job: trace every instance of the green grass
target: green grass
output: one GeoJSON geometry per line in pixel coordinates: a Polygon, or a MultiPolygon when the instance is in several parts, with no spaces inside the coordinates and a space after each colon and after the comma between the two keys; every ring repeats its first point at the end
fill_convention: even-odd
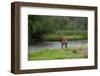
{"type": "MultiPolygon", "coordinates": [[[[62,37],[65,39],[70,40],[86,40],[87,39],[87,35],[65,35],[61,36],[62,37]]],[[[59,41],[60,39],[60,37],[59,35],[55,34],[49,34],[48,36],[47,34],[45,38],[49,41],[59,41]]]]}
{"type": "Polygon", "coordinates": [[[57,32],[44,35],[44,38],[49,41],[56,41],[60,40],[61,37],[68,40],[86,40],[88,35],[87,36],[87,31],[68,31],[64,30],[66,31],[62,30],[64,31],[57,31],[57,32]]]}
{"type": "Polygon", "coordinates": [[[83,50],[87,47],[81,47],[79,48],[72,48],[58,49],[45,49],[47,48],[39,50],[36,52],[32,52],[28,54],[28,60],[46,60],[59,59],[73,59],[86,58],[86,57],[83,50]]]}

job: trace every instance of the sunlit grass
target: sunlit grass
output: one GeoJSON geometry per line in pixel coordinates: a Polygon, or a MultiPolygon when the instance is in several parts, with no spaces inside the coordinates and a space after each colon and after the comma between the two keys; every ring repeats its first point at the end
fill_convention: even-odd
{"type": "Polygon", "coordinates": [[[53,34],[49,34],[43,37],[49,41],[56,41],[60,40],[61,37],[65,38],[63,39],[72,40],[86,40],[87,38],[87,34],[83,35],[84,34],[74,35],[63,35],[53,34]]]}
{"type": "Polygon", "coordinates": [[[84,52],[84,50],[87,51],[86,48],[86,46],[83,47],[77,48],[72,48],[58,49],[46,49],[48,48],[38,50],[35,52],[30,52],[28,55],[28,60],[46,60],[59,59],[76,59],[83,58],[87,58],[86,54],[84,54],[88,52],[84,52]]]}

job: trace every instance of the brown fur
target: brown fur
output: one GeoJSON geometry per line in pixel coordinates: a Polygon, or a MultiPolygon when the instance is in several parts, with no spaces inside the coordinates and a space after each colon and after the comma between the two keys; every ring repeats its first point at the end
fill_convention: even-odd
{"type": "Polygon", "coordinates": [[[67,48],[68,40],[64,39],[62,39],[60,40],[61,46],[61,48],[64,48],[65,45],[65,48],[67,48]]]}

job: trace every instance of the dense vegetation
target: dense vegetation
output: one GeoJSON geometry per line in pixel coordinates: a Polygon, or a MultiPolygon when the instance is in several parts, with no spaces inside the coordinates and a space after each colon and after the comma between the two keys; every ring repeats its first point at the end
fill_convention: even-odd
{"type": "Polygon", "coordinates": [[[29,44],[33,42],[34,41],[45,41],[43,40],[51,41],[55,41],[59,40],[60,37],[63,37],[69,40],[80,40],[87,39],[87,18],[85,17],[76,17],[60,16],[51,16],[35,15],[29,15],[28,18],[28,38],[29,38],[28,40],[29,44]]]}

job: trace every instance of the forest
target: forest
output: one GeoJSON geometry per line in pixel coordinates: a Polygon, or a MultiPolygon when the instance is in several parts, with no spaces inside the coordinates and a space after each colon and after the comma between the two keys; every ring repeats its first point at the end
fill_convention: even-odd
{"type": "Polygon", "coordinates": [[[45,41],[60,41],[58,40],[62,37],[68,40],[86,40],[87,38],[87,30],[88,30],[87,26],[88,18],[86,17],[79,17],[63,16],[54,16],[38,15],[28,15],[28,40],[29,44],[34,43],[32,42],[45,41]]]}

